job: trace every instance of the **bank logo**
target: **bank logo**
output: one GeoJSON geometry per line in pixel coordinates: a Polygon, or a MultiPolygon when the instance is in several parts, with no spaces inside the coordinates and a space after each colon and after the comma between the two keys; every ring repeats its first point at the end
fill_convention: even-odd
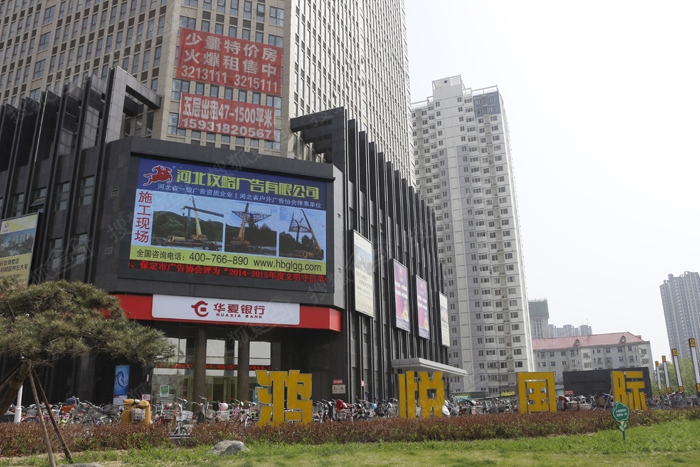
{"type": "Polygon", "coordinates": [[[196,314],[201,317],[206,317],[208,314],[207,308],[205,307],[209,304],[206,302],[201,300],[191,306],[196,314]]]}
{"type": "Polygon", "coordinates": [[[149,173],[143,174],[148,181],[143,186],[147,186],[153,183],[160,182],[165,182],[169,183],[173,181],[172,173],[172,169],[161,165],[157,165],[152,168],[153,172],[149,173]]]}

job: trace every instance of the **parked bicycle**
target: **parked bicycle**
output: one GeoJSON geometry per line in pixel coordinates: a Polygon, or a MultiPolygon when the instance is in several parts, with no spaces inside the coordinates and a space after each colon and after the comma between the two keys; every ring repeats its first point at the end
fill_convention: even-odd
{"type": "Polygon", "coordinates": [[[171,430],[169,436],[171,440],[179,440],[190,436],[193,424],[193,411],[184,410],[184,406],[189,402],[184,399],[176,397],[176,401],[173,406],[173,410],[165,410],[164,415],[165,419],[170,421],[171,430]]]}

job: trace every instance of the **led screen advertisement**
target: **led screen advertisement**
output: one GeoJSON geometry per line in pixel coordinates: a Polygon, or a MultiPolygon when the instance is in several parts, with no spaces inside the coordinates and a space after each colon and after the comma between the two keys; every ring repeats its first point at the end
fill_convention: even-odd
{"type": "Polygon", "coordinates": [[[25,216],[3,220],[0,224],[0,279],[10,279],[19,281],[21,283],[27,284],[29,280],[34,245],[39,214],[32,214],[25,216]]]}
{"type": "Polygon", "coordinates": [[[158,280],[158,273],[188,277],[192,275],[236,279],[238,285],[241,279],[263,279],[277,282],[326,283],[326,182],[295,177],[209,167],[177,162],[168,162],[144,158],[139,161],[128,264],[128,270],[153,272],[149,277],[158,280]]]}
{"type": "Polygon", "coordinates": [[[443,346],[449,346],[449,332],[448,309],[448,302],[447,298],[444,294],[440,293],[439,296],[440,309],[441,331],[441,341],[443,346]]]}
{"type": "Polygon", "coordinates": [[[394,259],[395,310],[396,322],[396,326],[401,329],[408,331],[410,331],[410,312],[409,289],[408,271],[407,268],[394,259]]]}
{"type": "Polygon", "coordinates": [[[178,63],[176,78],[184,79],[264,93],[281,97],[282,58],[283,49],[279,47],[232,37],[184,28],[180,28],[180,35],[178,63]]]}
{"type": "Polygon", "coordinates": [[[354,231],[354,277],[355,299],[355,309],[358,311],[373,317],[375,316],[374,301],[373,270],[374,272],[372,246],[371,242],[363,237],[358,233],[354,231]]]}
{"type": "Polygon", "coordinates": [[[417,276],[415,276],[418,319],[418,329],[420,337],[428,339],[430,338],[429,311],[427,282],[423,279],[417,276]]]}

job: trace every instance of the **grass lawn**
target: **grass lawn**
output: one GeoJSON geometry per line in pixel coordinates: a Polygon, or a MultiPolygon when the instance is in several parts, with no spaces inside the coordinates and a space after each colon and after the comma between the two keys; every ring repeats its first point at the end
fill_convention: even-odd
{"type": "MultiPolygon", "coordinates": [[[[251,451],[236,457],[221,458],[207,455],[210,445],[192,449],[178,448],[133,450],[129,451],[93,451],[74,454],[74,461],[81,463],[95,462],[105,467],[210,466],[214,467],[233,466],[335,466],[356,465],[405,467],[412,466],[559,466],[567,467],[586,466],[649,466],[660,467],[674,465],[700,466],[700,422],[683,420],[647,427],[628,428],[625,442],[620,431],[607,431],[586,435],[459,442],[392,443],[359,444],[291,445],[248,444],[251,451]]],[[[0,467],[31,466],[48,466],[46,455],[14,459],[0,458],[0,467]]],[[[57,456],[57,465],[64,461],[62,454],[57,456]]]]}

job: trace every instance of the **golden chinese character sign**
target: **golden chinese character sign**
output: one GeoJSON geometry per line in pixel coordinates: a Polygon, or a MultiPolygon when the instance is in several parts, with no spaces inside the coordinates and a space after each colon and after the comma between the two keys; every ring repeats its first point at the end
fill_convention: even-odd
{"type": "Polygon", "coordinates": [[[311,374],[303,374],[296,370],[290,370],[289,372],[279,371],[270,372],[258,370],[256,374],[259,386],[264,386],[258,392],[261,408],[258,425],[279,425],[284,422],[292,421],[304,424],[311,422],[313,409],[311,400],[312,388],[311,374]],[[288,396],[285,402],[285,388],[288,396]]]}
{"type": "Polygon", "coordinates": [[[418,372],[418,380],[414,371],[409,371],[399,375],[399,416],[402,418],[416,418],[416,390],[418,393],[418,404],[421,409],[421,415],[423,419],[431,416],[431,409],[433,416],[442,417],[442,408],[445,399],[444,394],[444,382],[442,378],[442,372],[434,372],[432,378],[424,371],[418,372]]]}
{"type": "Polygon", "coordinates": [[[647,407],[645,393],[646,388],[645,386],[644,375],[642,371],[611,371],[611,377],[614,397],[616,402],[623,404],[633,410],[645,410],[647,407]]]}
{"type": "Polygon", "coordinates": [[[554,373],[550,372],[523,372],[518,374],[518,385],[520,413],[551,412],[557,412],[554,378],[554,373]]]}

